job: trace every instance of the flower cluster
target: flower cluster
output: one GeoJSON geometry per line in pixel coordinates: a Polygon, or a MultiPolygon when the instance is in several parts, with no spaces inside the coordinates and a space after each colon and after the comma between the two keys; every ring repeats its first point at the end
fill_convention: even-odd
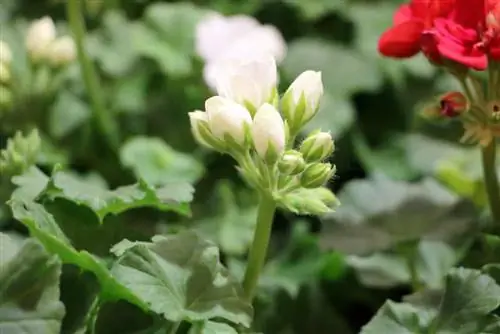
{"type": "Polygon", "coordinates": [[[306,214],[321,214],[330,210],[337,202],[335,196],[324,186],[335,173],[335,166],[325,161],[334,152],[334,144],[330,134],[319,130],[309,134],[299,147],[294,148],[295,140],[303,126],[316,115],[323,92],[321,73],[312,71],[306,71],[299,75],[280,100],[277,90],[277,71],[275,59],[270,55],[250,58],[228,60],[217,78],[216,90],[218,95],[208,98],[205,103],[205,111],[199,110],[189,113],[193,135],[200,144],[206,147],[231,156],[238,162],[240,172],[249,184],[261,193],[287,209],[306,214]]]}
{"type": "Polygon", "coordinates": [[[428,110],[431,114],[449,118],[459,118],[463,123],[466,131],[463,140],[476,142],[486,146],[496,137],[500,137],[500,115],[499,111],[500,101],[500,2],[496,0],[412,0],[409,4],[402,5],[395,14],[393,27],[384,32],[379,41],[379,51],[385,56],[397,58],[409,58],[421,52],[434,64],[443,67],[456,77],[464,88],[464,92],[450,92],[440,97],[434,107],[428,110]],[[487,86],[472,74],[470,69],[489,72],[487,86]]]}
{"type": "Polygon", "coordinates": [[[279,64],[284,59],[286,52],[286,43],[280,32],[274,26],[261,24],[254,18],[250,16],[240,15],[230,16],[226,17],[216,12],[212,12],[203,17],[196,27],[196,51],[206,64],[203,71],[204,78],[207,84],[211,89],[216,90],[219,67],[224,65],[229,59],[240,59],[247,56],[253,58],[259,55],[271,54],[279,64]]]}
{"type": "Polygon", "coordinates": [[[46,62],[55,67],[60,67],[71,63],[76,57],[76,51],[73,39],[67,35],[57,37],[56,27],[53,21],[50,17],[46,16],[33,22],[30,26],[26,36],[25,44],[30,57],[33,63],[42,63],[46,62]]]}
{"type": "Polygon", "coordinates": [[[11,92],[9,87],[11,80],[11,72],[12,52],[8,44],[0,39],[0,109],[9,108],[11,101],[11,92]]]}

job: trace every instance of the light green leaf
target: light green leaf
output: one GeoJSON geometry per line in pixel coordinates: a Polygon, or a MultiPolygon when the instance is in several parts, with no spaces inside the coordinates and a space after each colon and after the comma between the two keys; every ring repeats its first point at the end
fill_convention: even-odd
{"type": "Polygon", "coordinates": [[[424,330],[421,326],[418,313],[418,309],[409,304],[398,304],[388,300],[381,308],[370,322],[362,328],[360,334],[415,334],[420,333],[424,330]]]}
{"type": "Polygon", "coordinates": [[[345,98],[357,92],[364,91],[372,91],[377,89],[382,83],[382,78],[381,74],[370,60],[365,57],[355,50],[350,50],[343,46],[326,41],[305,38],[293,41],[289,46],[287,56],[282,66],[286,79],[291,81],[302,72],[306,70],[316,70],[321,71],[326,94],[330,94],[334,98],[345,98]]]}
{"type": "Polygon", "coordinates": [[[231,255],[244,255],[247,251],[252,241],[254,232],[257,214],[257,206],[252,206],[245,209],[238,207],[235,198],[236,195],[228,182],[222,181],[217,185],[216,192],[219,207],[218,213],[213,217],[202,219],[196,223],[196,228],[200,233],[216,243],[224,253],[231,255]]]}
{"type": "Polygon", "coordinates": [[[104,71],[113,76],[121,76],[127,73],[134,64],[138,57],[138,51],[131,45],[132,25],[127,19],[124,14],[118,11],[106,11],[103,17],[102,24],[102,28],[88,38],[88,48],[90,52],[97,60],[104,71]]]}
{"type": "Polygon", "coordinates": [[[141,55],[152,59],[156,61],[164,73],[173,76],[186,76],[193,70],[192,59],[194,55],[194,36],[195,26],[205,11],[189,3],[157,3],[147,7],[144,17],[144,21],[135,25],[133,31],[133,36],[134,46],[141,55]]]}
{"type": "Polygon", "coordinates": [[[323,217],[324,229],[321,239],[321,244],[326,248],[334,248],[349,254],[360,255],[391,249],[403,243],[414,242],[420,239],[442,241],[454,245],[461,245],[470,238],[478,227],[477,220],[477,213],[473,204],[454,195],[431,179],[425,179],[417,183],[410,183],[399,181],[394,181],[380,175],[375,175],[368,179],[351,181],[344,187],[339,195],[339,200],[342,204],[334,214],[329,214],[323,217]]]}
{"type": "Polygon", "coordinates": [[[440,307],[438,316],[436,320],[436,327],[451,333],[463,334],[474,333],[482,323],[484,317],[500,306],[500,286],[489,276],[482,274],[480,271],[466,268],[458,268],[451,271],[447,278],[446,289],[440,307]]]}
{"type": "Polygon", "coordinates": [[[141,180],[136,184],[127,186],[123,186],[113,190],[104,189],[100,186],[87,182],[81,180],[66,172],[61,171],[54,174],[46,191],[48,195],[55,198],[60,197],[74,202],[87,207],[94,211],[101,223],[107,215],[111,214],[116,215],[124,211],[140,207],[153,207],[162,211],[174,211],[180,214],[186,215],[190,214],[189,203],[192,199],[194,190],[192,186],[186,183],[178,183],[166,185],[156,189],[141,180]]]}
{"type": "Polygon", "coordinates": [[[91,111],[87,105],[71,92],[64,90],[58,95],[58,97],[51,110],[49,118],[49,132],[54,138],[59,139],[65,136],[85,123],[91,118],[91,111]]]}
{"type": "MultiPolygon", "coordinates": [[[[381,252],[366,256],[361,256],[351,255],[346,258],[347,263],[354,269],[361,282],[366,286],[387,288],[403,284],[407,284],[411,282],[411,273],[409,267],[410,259],[408,254],[398,254],[394,252],[381,252]]],[[[455,251],[450,247],[444,243],[437,241],[422,240],[412,252],[415,252],[416,270],[419,281],[424,283],[426,287],[435,289],[440,288],[444,285],[444,277],[457,261],[458,257],[455,251]]]]}
{"type": "Polygon", "coordinates": [[[218,317],[249,327],[252,316],[252,306],[243,300],[239,284],[230,277],[228,272],[219,261],[219,250],[213,243],[203,240],[195,233],[191,231],[184,231],[176,235],[154,237],[151,243],[143,242],[131,242],[126,240],[114,246],[112,250],[118,258],[112,269],[112,273],[115,278],[147,304],[152,311],[162,315],[168,320],[175,322],[182,321],[202,321],[218,317]]]}
{"type": "Polygon", "coordinates": [[[226,324],[211,321],[207,321],[200,324],[194,324],[189,330],[188,334],[237,334],[238,332],[232,327],[226,324]]]}
{"type": "MultiPolygon", "coordinates": [[[[59,280],[61,272],[61,263],[57,257],[49,255],[40,244],[30,238],[17,250],[15,255],[0,258],[0,334],[36,334],[40,333],[59,334],[61,329],[61,324],[65,311],[64,306],[59,300],[59,280]]],[[[0,233],[0,242],[5,242],[5,235],[0,233]]]]}
{"type": "Polygon", "coordinates": [[[12,183],[17,186],[12,195],[12,198],[28,200],[33,201],[43,192],[49,182],[49,178],[39,169],[35,166],[32,166],[23,174],[12,178],[12,183]]]}
{"type": "Polygon", "coordinates": [[[68,239],[64,234],[55,221],[52,215],[47,212],[42,205],[28,201],[23,201],[19,199],[12,199],[9,203],[13,213],[14,218],[18,220],[27,227],[31,235],[39,240],[50,253],[57,254],[64,263],[72,264],[77,266],[84,270],[92,272],[97,278],[100,283],[102,296],[104,300],[115,300],[124,299],[144,309],[148,309],[146,305],[131,292],[112,277],[103,261],[85,251],[78,251],[73,247],[68,239]]]}
{"type": "Polygon", "coordinates": [[[177,183],[181,182],[194,183],[204,174],[204,166],[190,155],[175,151],[162,140],[159,138],[138,136],[130,139],[123,145],[120,151],[120,159],[123,165],[133,170],[136,176],[144,180],[151,185],[164,185],[170,183],[177,183]]]}

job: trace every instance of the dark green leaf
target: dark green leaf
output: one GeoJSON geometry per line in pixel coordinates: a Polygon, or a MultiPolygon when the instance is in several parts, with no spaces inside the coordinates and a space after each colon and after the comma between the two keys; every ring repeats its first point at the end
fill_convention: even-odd
{"type": "MultiPolygon", "coordinates": [[[[36,334],[40,333],[59,334],[61,329],[61,322],[64,315],[64,306],[59,300],[59,280],[61,272],[61,263],[57,257],[49,255],[39,243],[30,239],[22,245],[14,256],[0,257],[0,334],[36,334]]],[[[0,234],[0,242],[9,244],[13,247],[11,242],[6,241],[7,236],[0,234]]]]}
{"type": "Polygon", "coordinates": [[[211,321],[207,321],[202,323],[193,325],[190,329],[188,334],[236,334],[238,333],[235,329],[228,325],[223,323],[219,323],[211,321]]]}
{"type": "Polygon", "coordinates": [[[151,243],[143,242],[133,242],[125,240],[113,247],[112,252],[119,257],[112,269],[113,276],[122,284],[135,294],[155,312],[159,314],[163,314],[166,319],[172,321],[201,321],[219,317],[249,327],[252,315],[252,306],[242,299],[240,287],[230,276],[219,260],[219,249],[212,243],[202,239],[195,233],[188,230],[176,235],[154,237],[151,243]]]}
{"type": "Polygon", "coordinates": [[[478,228],[476,211],[473,204],[454,195],[431,179],[426,179],[417,183],[410,183],[399,181],[393,181],[377,174],[366,180],[353,180],[344,187],[339,195],[339,200],[342,204],[335,213],[327,215],[323,219],[325,225],[321,240],[323,247],[337,249],[350,254],[360,255],[390,249],[401,243],[412,242],[422,239],[448,242],[452,245],[461,245],[472,236],[471,232],[478,228]]]}

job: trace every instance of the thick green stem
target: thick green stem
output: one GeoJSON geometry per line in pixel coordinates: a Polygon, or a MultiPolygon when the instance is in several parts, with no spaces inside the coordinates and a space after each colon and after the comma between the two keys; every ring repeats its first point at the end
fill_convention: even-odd
{"type": "Polygon", "coordinates": [[[267,253],[268,245],[270,240],[273,220],[276,209],[276,204],[274,200],[268,196],[261,195],[260,200],[257,219],[257,223],[251,247],[247,266],[243,282],[244,296],[250,303],[253,299],[258,282],[260,274],[264,265],[267,253]]]}
{"type": "Polygon", "coordinates": [[[116,123],[111,114],[106,109],[98,77],[95,69],[91,61],[85,51],[84,42],[86,32],[83,15],[81,11],[82,2],[79,0],[67,0],[66,8],[68,20],[75,42],[78,57],[85,86],[91,102],[94,114],[94,118],[98,126],[112,149],[117,149],[119,146],[118,131],[116,123]]]}
{"type": "Polygon", "coordinates": [[[493,139],[488,146],[482,148],[482,153],[483,175],[485,186],[486,188],[489,205],[493,220],[496,225],[495,230],[500,230],[500,191],[499,182],[496,170],[496,166],[495,162],[496,156],[496,144],[493,139]]]}
{"type": "Polygon", "coordinates": [[[177,322],[172,324],[167,332],[169,334],[176,334],[181,324],[181,322],[177,322]]]}

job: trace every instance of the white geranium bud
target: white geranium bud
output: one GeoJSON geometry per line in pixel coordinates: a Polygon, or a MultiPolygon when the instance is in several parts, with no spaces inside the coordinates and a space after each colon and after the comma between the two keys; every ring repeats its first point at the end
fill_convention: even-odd
{"type": "Polygon", "coordinates": [[[259,54],[258,56],[252,57],[245,57],[228,59],[220,63],[216,70],[217,86],[217,91],[219,95],[246,106],[253,115],[264,103],[273,103],[277,93],[277,69],[274,57],[270,55],[259,54]]]}
{"type": "Polygon", "coordinates": [[[5,84],[9,83],[11,78],[11,75],[10,70],[7,64],[2,62],[0,62],[0,83],[5,84]]]}
{"type": "Polygon", "coordinates": [[[319,72],[308,70],[299,75],[290,86],[285,93],[282,100],[282,107],[285,118],[288,122],[292,132],[298,132],[302,126],[312,119],[319,109],[320,101],[323,94],[323,85],[321,72],[319,72]]]}
{"type": "Polygon", "coordinates": [[[330,133],[326,132],[314,132],[301,143],[300,151],[303,155],[305,161],[310,162],[315,162],[320,161],[326,158],[333,153],[334,149],[334,143],[330,133]]]}
{"type": "Polygon", "coordinates": [[[46,16],[42,18],[33,22],[29,28],[26,38],[26,47],[32,59],[36,61],[45,58],[49,55],[50,50],[50,46],[54,41],[56,37],[56,29],[55,25],[53,21],[50,17],[46,16]]]}
{"type": "Polygon", "coordinates": [[[208,124],[213,135],[221,141],[227,141],[228,137],[238,145],[241,146],[245,145],[247,129],[252,124],[252,119],[250,114],[246,108],[235,102],[219,96],[215,96],[206,100],[205,105],[206,111],[208,114],[208,124]]]}
{"type": "Polygon", "coordinates": [[[195,110],[195,111],[187,113],[190,119],[191,130],[194,137],[197,142],[201,145],[207,148],[211,149],[215,149],[221,151],[223,150],[223,144],[221,141],[214,137],[210,130],[208,122],[208,113],[199,110],[195,110]]]}
{"type": "Polygon", "coordinates": [[[62,36],[54,41],[50,47],[49,55],[49,59],[53,66],[63,66],[68,64],[74,61],[76,57],[76,47],[73,39],[69,36],[62,36]]]}
{"type": "Polygon", "coordinates": [[[278,111],[271,104],[265,103],[258,110],[254,118],[252,128],[252,136],[255,148],[260,157],[269,163],[275,163],[284,152],[286,141],[286,135],[284,122],[278,111]]]}
{"type": "Polygon", "coordinates": [[[11,63],[12,59],[12,52],[8,44],[5,42],[1,40],[0,41],[0,63],[2,63],[8,65],[11,63]]]}
{"type": "Polygon", "coordinates": [[[295,175],[301,173],[305,169],[306,165],[301,153],[295,150],[291,150],[284,153],[281,159],[278,164],[278,167],[281,173],[285,175],[295,175]]]}

